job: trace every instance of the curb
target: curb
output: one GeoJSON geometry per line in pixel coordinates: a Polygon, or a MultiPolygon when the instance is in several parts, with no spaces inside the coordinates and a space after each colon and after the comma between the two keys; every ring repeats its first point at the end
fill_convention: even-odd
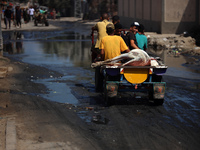
{"type": "Polygon", "coordinates": [[[10,118],[7,120],[6,131],[6,150],[16,150],[16,131],[15,122],[15,118],[10,118]]]}

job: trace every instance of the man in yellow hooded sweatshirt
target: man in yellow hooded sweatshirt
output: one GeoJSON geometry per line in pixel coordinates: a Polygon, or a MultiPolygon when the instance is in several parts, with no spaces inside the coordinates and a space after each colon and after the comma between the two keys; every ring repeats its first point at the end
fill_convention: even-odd
{"type": "Polygon", "coordinates": [[[102,38],[108,35],[106,31],[106,26],[110,23],[112,22],[109,22],[109,17],[107,13],[103,13],[100,18],[101,20],[101,21],[97,23],[93,28],[92,26],[92,32],[95,31],[97,31],[98,32],[97,39],[94,50],[93,51],[93,57],[92,55],[93,59],[92,57],[93,60],[98,57],[100,56],[100,52],[101,50],[99,49],[100,43],[102,38]]]}

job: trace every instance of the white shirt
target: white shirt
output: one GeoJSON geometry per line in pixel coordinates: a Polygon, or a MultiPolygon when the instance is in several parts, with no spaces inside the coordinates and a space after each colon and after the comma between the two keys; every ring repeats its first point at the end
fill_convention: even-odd
{"type": "Polygon", "coordinates": [[[32,8],[29,9],[29,14],[32,15],[34,15],[34,9],[32,8]]]}

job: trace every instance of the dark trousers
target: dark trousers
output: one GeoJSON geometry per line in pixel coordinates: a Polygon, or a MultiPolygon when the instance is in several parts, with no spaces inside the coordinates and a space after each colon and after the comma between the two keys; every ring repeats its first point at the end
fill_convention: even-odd
{"type": "Polygon", "coordinates": [[[16,18],[16,22],[17,26],[20,26],[21,28],[21,18],[16,18]]]}
{"type": "Polygon", "coordinates": [[[11,26],[11,18],[6,18],[5,16],[4,21],[6,27],[7,29],[7,21],[9,24],[9,29],[11,26]]]}

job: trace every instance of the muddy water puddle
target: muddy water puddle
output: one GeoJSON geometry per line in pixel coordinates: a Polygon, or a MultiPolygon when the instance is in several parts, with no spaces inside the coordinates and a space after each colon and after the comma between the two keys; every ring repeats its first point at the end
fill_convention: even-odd
{"type": "Polygon", "coordinates": [[[43,97],[56,102],[64,103],[77,104],[77,99],[71,93],[71,87],[67,85],[66,81],[79,81],[83,83],[91,80],[89,79],[92,75],[92,70],[90,67],[90,53],[91,41],[89,37],[78,34],[79,33],[60,31],[54,32],[6,32],[6,34],[3,34],[4,38],[4,51],[9,57],[13,57],[18,59],[24,62],[48,68],[63,74],[64,76],[59,80],[52,77],[48,79],[40,79],[34,80],[34,82],[41,83],[45,85],[49,89],[49,94],[45,95],[42,95],[43,97]]]}
{"type": "MultiPolygon", "coordinates": [[[[163,80],[166,84],[165,103],[161,106],[154,106],[149,104],[145,94],[141,94],[135,95],[135,93],[120,93],[118,98],[115,104],[109,107],[105,107],[103,99],[103,94],[95,92],[94,77],[94,71],[90,66],[90,53],[91,41],[89,36],[85,36],[73,32],[57,31],[53,32],[21,32],[22,38],[15,37],[14,39],[10,38],[4,39],[4,49],[5,55],[23,62],[50,69],[44,76],[37,73],[38,77],[33,76],[29,77],[31,81],[45,85],[47,90],[43,91],[43,94],[27,93],[15,91],[10,91],[15,94],[33,94],[33,96],[40,96],[51,101],[62,103],[65,109],[68,109],[76,114],[88,127],[88,132],[95,136],[102,143],[107,143],[113,149],[118,146],[122,149],[134,149],[134,148],[143,149],[147,147],[150,149],[156,149],[155,147],[160,147],[157,149],[170,149],[173,147],[180,149],[198,149],[199,145],[200,113],[200,103],[199,99],[200,79],[198,68],[191,68],[187,67],[185,56],[180,55],[179,57],[170,54],[166,51],[160,51],[159,55],[155,50],[155,54],[160,57],[168,67],[167,72],[163,75],[163,80]],[[169,148],[165,148],[166,144],[171,147],[169,148]],[[152,143],[152,137],[155,142],[152,143]],[[130,148],[126,145],[130,145],[130,148]],[[165,146],[163,147],[164,142],[165,146]]],[[[14,37],[12,34],[10,37],[14,37]]]]}
{"type": "MultiPolygon", "coordinates": [[[[94,88],[94,70],[90,68],[91,62],[91,55],[90,51],[91,45],[91,40],[89,35],[82,35],[82,34],[70,31],[46,31],[40,32],[33,31],[35,32],[7,32],[3,34],[4,40],[4,49],[5,55],[16,58],[24,62],[48,68],[63,74],[64,76],[59,80],[52,77],[48,79],[40,79],[34,80],[34,82],[41,83],[47,86],[49,90],[49,94],[45,95],[42,95],[43,97],[56,102],[75,104],[79,103],[78,97],[80,98],[79,94],[75,93],[72,94],[72,88],[78,87],[76,85],[82,84],[87,90],[88,94],[85,99],[91,99],[88,97],[95,95],[94,88]],[[78,94],[75,97],[74,94],[78,94]]],[[[200,88],[200,77],[198,69],[194,69],[183,66],[186,62],[185,57],[181,55],[177,57],[163,50],[158,55],[168,67],[168,69],[164,77],[167,76],[173,78],[177,78],[182,79],[182,81],[178,81],[181,85],[185,85],[180,82],[186,82],[188,87],[198,89],[200,88]]],[[[170,93],[168,96],[167,101],[171,99],[170,93]]],[[[170,85],[166,90],[171,90],[170,85]]],[[[183,101],[187,101],[187,99],[179,99],[183,101]]]]}

